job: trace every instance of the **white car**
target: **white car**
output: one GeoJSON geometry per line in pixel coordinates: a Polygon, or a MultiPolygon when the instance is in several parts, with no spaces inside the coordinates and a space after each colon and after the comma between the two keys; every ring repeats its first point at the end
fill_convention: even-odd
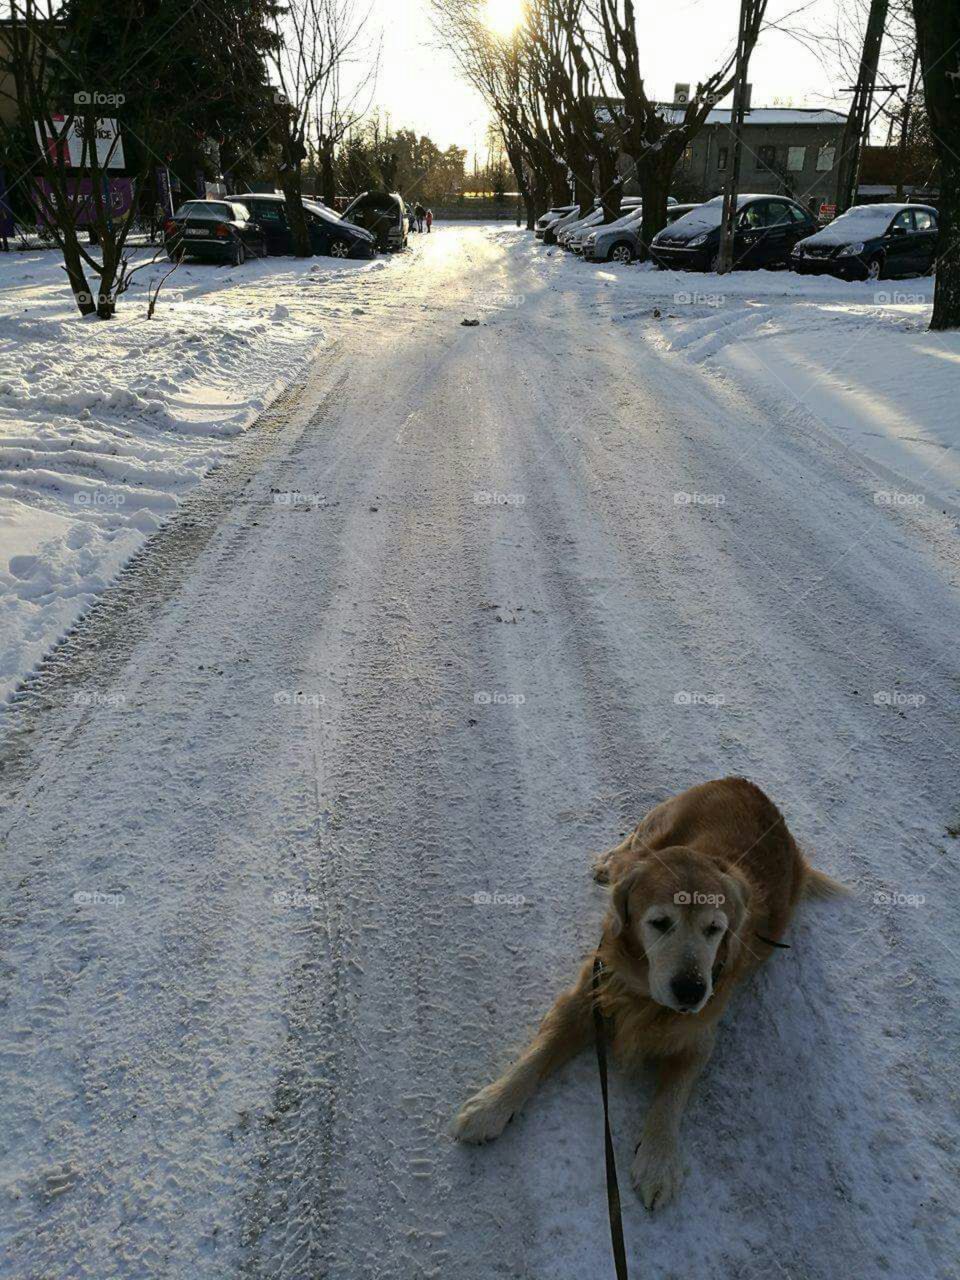
{"type": "MultiPolygon", "coordinates": [[[[602,221],[602,216],[595,221],[590,220],[582,221],[577,228],[570,230],[565,247],[572,249],[575,253],[580,254],[588,237],[593,233],[594,228],[601,227],[602,221]]],[[[613,226],[627,218],[639,216],[642,209],[642,203],[638,197],[626,197],[621,203],[621,217],[617,222],[605,225],[613,226]]],[[[602,210],[597,211],[602,214],[602,210]]]]}
{"type": "Polygon", "coordinates": [[[576,205],[572,210],[546,228],[543,238],[545,244],[551,244],[556,242],[563,231],[582,219],[578,208],[576,205]]]}
{"type": "Polygon", "coordinates": [[[601,207],[596,209],[585,218],[578,220],[564,228],[557,236],[557,241],[564,249],[570,249],[572,237],[582,230],[585,234],[588,229],[603,222],[603,209],[601,207]]]}
{"type": "MultiPolygon", "coordinates": [[[[585,261],[611,261],[621,263],[630,263],[639,255],[642,220],[642,203],[628,208],[625,214],[613,222],[599,226],[587,233],[582,242],[581,251],[585,261]]],[[[679,208],[675,197],[668,197],[668,206],[679,208]]]]}
{"type": "Polygon", "coordinates": [[[547,229],[564,217],[576,211],[577,205],[565,205],[551,208],[536,221],[534,230],[536,238],[543,239],[547,229]]]}
{"type": "Polygon", "coordinates": [[[630,262],[637,254],[631,236],[622,234],[640,225],[642,218],[642,205],[630,208],[623,216],[611,223],[601,225],[587,231],[576,251],[582,253],[584,260],[630,262]]]}

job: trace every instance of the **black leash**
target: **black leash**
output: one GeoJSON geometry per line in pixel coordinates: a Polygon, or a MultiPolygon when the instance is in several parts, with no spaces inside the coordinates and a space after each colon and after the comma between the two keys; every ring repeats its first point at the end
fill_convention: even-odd
{"type": "Polygon", "coordinates": [[[612,1246],[617,1280],[628,1280],[619,1188],[614,1151],[609,1121],[608,1085],[605,1024],[598,1000],[599,985],[603,970],[603,963],[597,954],[593,969],[592,1000],[596,1050],[604,1113],[604,1133],[608,1208],[612,1246]]]}
{"type": "MultiPolygon", "coordinates": [[[[592,992],[592,1007],[595,1035],[595,1043],[604,1112],[604,1136],[608,1208],[612,1248],[617,1280],[629,1280],[625,1250],[619,1187],[609,1117],[608,1081],[605,1024],[598,997],[600,983],[604,970],[603,963],[598,953],[594,958],[592,992]]],[[[784,944],[756,933],[756,937],[770,946],[782,949],[790,949],[788,944],[784,944]]],[[[713,981],[715,987],[723,969],[722,962],[714,968],[713,981]]]]}

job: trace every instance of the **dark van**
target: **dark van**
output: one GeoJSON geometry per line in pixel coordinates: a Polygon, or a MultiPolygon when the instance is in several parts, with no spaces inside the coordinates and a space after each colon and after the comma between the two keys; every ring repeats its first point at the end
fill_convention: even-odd
{"type": "Polygon", "coordinates": [[[407,246],[409,230],[409,217],[402,197],[398,193],[376,192],[365,192],[354,199],[343,212],[343,220],[364,228],[373,234],[381,251],[400,250],[407,246]]]}

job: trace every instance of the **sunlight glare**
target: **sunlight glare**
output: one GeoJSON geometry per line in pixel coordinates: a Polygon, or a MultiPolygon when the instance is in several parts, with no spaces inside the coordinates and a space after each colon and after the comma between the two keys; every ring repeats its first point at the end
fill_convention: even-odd
{"type": "Polygon", "coordinates": [[[495,34],[503,38],[510,38],[522,23],[524,16],[524,0],[486,0],[485,21],[490,30],[495,34]]]}

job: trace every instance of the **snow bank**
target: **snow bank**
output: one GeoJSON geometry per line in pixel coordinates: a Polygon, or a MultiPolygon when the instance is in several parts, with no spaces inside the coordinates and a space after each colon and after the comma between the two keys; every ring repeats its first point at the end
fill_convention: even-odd
{"type": "Polygon", "coordinates": [[[0,254],[0,631],[0,701],[7,700],[17,684],[89,606],[155,528],[176,509],[183,496],[229,453],[231,441],[247,429],[325,337],[317,322],[317,300],[332,277],[361,273],[380,263],[336,263],[329,259],[256,261],[236,270],[201,264],[183,266],[166,282],[154,320],[146,320],[148,284],[164,266],[141,271],[114,322],[81,318],[73,307],[56,253],[0,254]]]}
{"type": "Polygon", "coordinates": [[[828,276],[802,276],[789,271],[745,271],[724,275],[586,263],[546,248],[509,228],[498,234],[519,239],[513,251],[538,262],[547,292],[537,295],[536,306],[555,307],[568,298],[584,340],[601,341],[605,326],[624,326],[640,342],[651,342],[673,359],[682,359],[727,384],[731,400],[742,395],[762,408],[773,428],[788,415],[802,415],[812,428],[825,430],[871,462],[877,471],[877,502],[960,504],[960,421],[955,410],[960,379],[960,334],[928,331],[935,279],[928,277],[851,283],[828,276]]]}

